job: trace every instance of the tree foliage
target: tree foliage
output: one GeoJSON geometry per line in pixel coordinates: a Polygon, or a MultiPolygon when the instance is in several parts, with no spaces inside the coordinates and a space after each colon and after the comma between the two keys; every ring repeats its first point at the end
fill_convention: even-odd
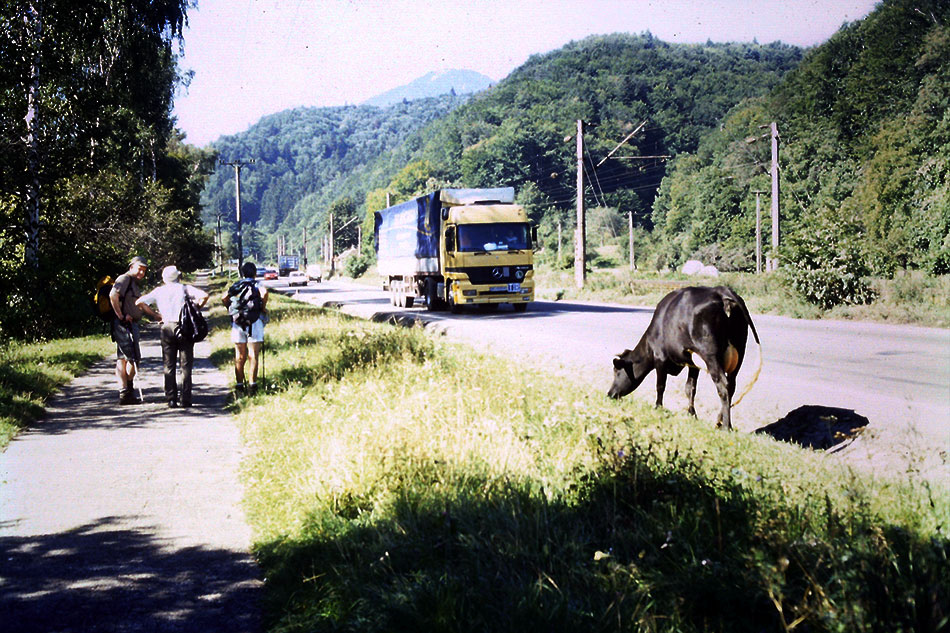
{"type": "MultiPolygon", "coordinates": [[[[754,239],[754,190],[770,190],[768,141],[744,142],[763,133],[759,126],[776,120],[781,138],[780,158],[782,231],[791,245],[784,253],[790,280],[815,270],[813,278],[837,278],[841,261],[857,274],[888,275],[901,268],[917,268],[936,274],[950,273],[950,113],[950,6],[946,2],[893,0],[883,2],[864,20],[846,25],[825,44],[808,52],[803,62],[767,96],[742,102],[687,156],[679,156],[662,187],[652,215],[676,263],[706,244],[748,249],[754,239]]],[[[862,299],[862,292],[835,291],[830,284],[827,296],[840,298],[839,302],[862,299]]],[[[770,219],[765,217],[763,230],[770,231],[770,219]]]]}
{"type": "Polygon", "coordinates": [[[0,333],[18,336],[36,336],[74,328],[88,321],[91,292],[99,276],[124,270],[132,254],[146,255],[154,266],[174,262],[186,270],[204,262],[210,253],[210,241],[202,234],[197,200],[210,155],[184,146],[174,132],[170,111],[174,89],[179,81],[175,52],[186,18],[187,0],[89,0],[79,3],[62,0],[11,0],[0,7],[0,198],[0,259],[0,294],[9,299],[0,306],[0,333]],[[39,186],[39,250],[35,264],[27,258],[29,192],[39,186]],[[27,123],[31,97],[35,105],[31,122],[27,123]]]}

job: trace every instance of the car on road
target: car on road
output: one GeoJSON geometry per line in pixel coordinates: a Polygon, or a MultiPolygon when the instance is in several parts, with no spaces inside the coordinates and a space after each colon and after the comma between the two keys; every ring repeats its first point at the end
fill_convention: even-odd
{"type": "Polygon", "coordinates": [[[263,279],[268,280],[278,280],[278,270],[271,268],[267,268],[263,276],[263,279]]]}
{"type": "Polygon", "coordinates": [[[313,280],[319,283],[322,281],[322,270],[320,264],[309,264],[306,269],[306,274],[309,280],[313,280]]]}
{"type": "Polygon", "coordinates": [[[304,286],[308,285],[308,275],[300,271],[291,271],[287,277],[288,282],[288,286],[304,286]]]}
{"type": "Polygon", "coordinates": [[[267,271],[266,267],[262,266],[258,266],[256,270],[256,277],[262,279],[263,279],[267,271]]]}

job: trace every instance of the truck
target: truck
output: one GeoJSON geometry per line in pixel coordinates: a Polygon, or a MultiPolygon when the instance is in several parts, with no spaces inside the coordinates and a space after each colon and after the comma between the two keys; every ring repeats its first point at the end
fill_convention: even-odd
{"type": "Polygon", "coordinates": [[[298,270],[299,266],[299,257],[295,255],[281,255],[278,259],[278,268],[279,276],[283,277],[288,275],[292,271],[298,270]]]}
{"type": "Polygon", "coordinates": [[[416,299],[423,299],[428,310],[448,309],[456,313],[465,305],[483,305],[490,308],[509,302],[515,311],[523,312],[534,297],[533,247],[537,234],[523,206],[514,204],[514,187],[484,189],[442,189],[375,212],[374,235],[378,272],[383,278],[383,289],[389,291],[391,304],[402,307],[412,307],[416,299]]]}

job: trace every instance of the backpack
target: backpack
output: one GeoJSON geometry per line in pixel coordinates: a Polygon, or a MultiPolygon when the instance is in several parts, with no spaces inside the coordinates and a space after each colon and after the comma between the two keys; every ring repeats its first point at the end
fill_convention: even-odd
{"type": "Polygon", "coordinates": [[[174,334],[178,343],[191,344],[202,341],[208,333],[208,325],[200,310],[195,304],[185,289],[184,289],[184,301],[179,315],[178,324],[175,328],[174,334]]]}
{"type": "Polygon", "coordinates": [[[231,305],[231,311],[233,322],[243,328],[250,328],[254,322],[260,319],[263,307],[260,292],[255,281],[251,280],[242,280],[233,285],[230,293],[235,297],[231,305]]]}
{"type": "Polygon", "coordinates": [[[115,313],[112,306],[110,298],[110,293],[116,280],[110,275],[106,275],[99,280],[97,284],[93,299],[93,313],[103,320],[109,322],[115,318],[115,313]]]}

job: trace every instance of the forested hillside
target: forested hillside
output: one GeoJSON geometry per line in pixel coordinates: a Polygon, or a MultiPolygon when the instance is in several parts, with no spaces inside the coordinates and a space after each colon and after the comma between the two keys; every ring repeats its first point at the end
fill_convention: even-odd
{"type": "MultiPolygon", "coordinates": [[[[272,253],[276,232],[293,227],[292,240],[301,237],[304,222],[311,228],[320,226],[331,203],[345,196],[361,197],[367,186],[383,186],[389,178],[368,167],[424,126],[443,117],[470,97],[446,95],[442,97],[416,100],[383,108],[360,106],[294,109],[266,117],[243,133],[219,139],[211,145],[223,161],[255,159],[255,164],[242,171],[242,220],[259,229],[250,231],[244,243],[252,251],[269,248],[272,253]]],[[[204,217],[209,222],[220,214],[228,225],[235,220],[234,175],[232,168],[220,166],[210,179],[203,195],[204,217]]]]}
{"type": "MultiPolygon", "coordinates": [[[[837,300],[861,300],[862,288],[849,281],[869,274],[888,275],[901,268],[920,268],[939,275],[950,272],[950,14],[950,3],[938,0],[893,0],[883,3],[863,21],[847,25],[823,45],[809,52],[801,65],[765,97],[743,101],[694,151],[677,156],[654,208],[653,218],[665,244],[664,258],[674,263],[699,250],[712,260],[729,268],[749,269],[753,264],[755,190],[770,190],[768,140],[745,142],[768,131],[758,127],[776,120],[780,134],[781,210],[785,270],[807,296],[810,286],[822,286],[836,276],[842,284],[837,300]]],[[[769,196],[763,202],[767,212],[769,196]]]]}
{"type": "Polygon", "coordinates": [[[10,0],[0,6],[0,265],[0,337],[38,337],[81,328],[92,319],[91,295],[100,276],[126,271],[131,255],[146,255],[153,269],[173,262],[186,271],[207,262],[213,245],[200,222],[199,197],[212,155],[182,144],[170,116],[174,91],[180,80],[176,57],[189,3],[184,0],[150,0],[62,2],[31,2],[10,0]]]}
{"type": "MultiPolygon", "coordinates": [[[[661,155],[695,150],[703,133],[715,127],[723,115],[742,98],[766,93],[802,58],[800,49],[784,45],[731,44],[671,45],[646,34],[592,37],[545,55],[535,56],[500,83],[456,108],[456,102],[411,102],[380,111],[362,108],[297,110],[269,117],[247,132],[215,143],[224,157],[256,158],[259,162],[242,177],[242,211],[268,233],[283,231],[297,244],[304,225],[318,235],[330,204],[343,197],[344,207],[366,213],[382,206],[387,190],[397,202],[443,183],[472,187],[514,185],[548,234],[553,230],[554,219],[573,205],[576,167],[573,135],[578,118],[588,123],[585,135],[590,158],[599,160],[642,121],[648,122],[619,154],[661,155]],[[394,116],[405,116],[404,126],[390,124],[394,116]],[[427,126],[411,125],[408,118],[414,116],[427,126]]],[[[666,169],[661,158],[646,161],[610,160],[593,177],[589,204],[635,211],[640,222],[650,224],[652,199],[666,169]]],[[[206,213],[233,217],[233,187],[229,173],[220,170],[208,187],[206,213]]]]}

